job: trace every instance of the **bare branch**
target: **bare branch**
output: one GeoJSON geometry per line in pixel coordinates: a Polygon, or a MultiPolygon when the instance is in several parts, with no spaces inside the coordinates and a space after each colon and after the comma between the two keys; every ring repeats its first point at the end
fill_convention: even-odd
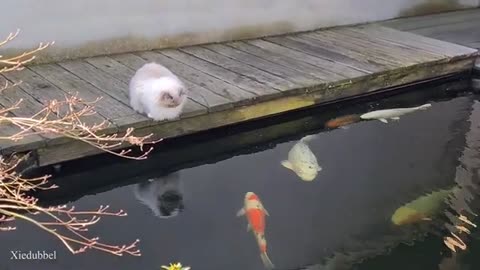
{"type": "MultiPolygon", "coordinates": [[[[58,187],[49,183],[49,175],[26,179],[19,174],[17,168],[26,158],[14,155],[7,157],[0,156],[0,232],[16,230],[12,223],[20,221],[25,221],[52,235],[64,244],[66,248],[75,254],[87,251],[89,249],[95,249],[119,256],[126,254],[139,257],[141,252],[137,249],[138,239],[127,245],[111,245],[100,242],[99,237],[87,237],[83,234],[88,233],[88,228],[97,224],[104,217],[122,217],[127,215],[123,210],[112,212],[108,211],[109,206],[100,206],[96,211],[75,211],[75,208],[66,206],[42,207],[38,205],[38,199],[27,195],[30,191],[54,189],[58,187]]],[[[0,128],[9,126],[18,131],[13,134],[0,136],[0,141],[18,141],[37,134],[54,134],[80,141],[108,153],[125,158],[141,160],[146,158],[153,148],[143,149],[145,145],[151,145],[157,142],[152,140],[152,134],[145,136],[134,136],[134,129],[130,128],[121,134],[103,134],[102,131],[109,127],[110,123],[106,121],[99,123],[87,124],[85,118],[96,114],[95,106],[101,97],[93,101],[85,101],[76,95],[66,96],[64,100],[50,100],[46,106],[33,115],[26,117],[18,117],[15,113],[23,104],[21,99],[8,108],[0,107],[0,128]],[[132,155],[131,150],[115,150],[121,147],[130,146],[138,146],[142,153],[137,156],[132,155]]],[[[31,63],[35,58],[35,54],[54,44],[53,42],[39,44],[37,48],[11,57],[5,58],[0,55],[0,74],[7,72],[22,70],[26,64],[31,63]]],[[[0,48],[15,39],[21,30],[9,34],[0,44],[0,48]]],[[[0,94],[6,89],[17,85],[22,82],[12,83],[8,81],[0,84],[0,94]]]]}

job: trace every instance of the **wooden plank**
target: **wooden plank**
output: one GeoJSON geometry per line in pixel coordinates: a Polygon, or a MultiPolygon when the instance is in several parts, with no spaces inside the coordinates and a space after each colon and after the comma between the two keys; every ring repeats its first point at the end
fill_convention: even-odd
{"type": "MultiPolygon", "coordinates": [[[[18,101],[22,100],[17,109],[11,111],[11,114],[16,117],[23,117],[28,118],[36,116],[40,112],[45,109],[45,106],[37,100],[21,89],[19,85],[8,88],[3,91],[0,95],[0,106],[7,108],[14,106],[18,101]]],[[[57,134],[49,133],[43,133],[39,136],[46,140],[60,139],[62,136],[57,134]]],[[[53,114],[48,115],[47,120],[53,120],[58,119],[57,115],[53,114]]],[[[45,112],[35,118],[43,117],[48,114],[45,112]]],[[[38,128],[34,128],[33,131],[42,131],[38,128]]],[[[6,79],[3,76],[2,79],[6,79]]],[[[59,113],[64,113],[65,111],[59,113]]]]}
{"type": "Polygon", "coordinates": [[[376,25],[365,25],[352,28],[352,31],[356,31],[363,34],[375,36],[376,38],[384,40],[397,44],[401,44],[409,46],[413,49],[418,49],[448,57],[462,57],[474,54],[476,50],[462,46],[414,34],[376,25]]]}
{"type": "Polygon", "coordinates": [[[411,30],[410,32],[429,37],[435,37],[445,33],[470,32],[469,31],[473,33],[477,32],[480,24],[480,13],[478,13],[479,18],[472,20],[466,21],[459,23],[444,25],[437,26],[426,28],[411,30]]]}
{"type": "Polygon", "coordinates": [[[211,44],[209,45],[205,45],[204,47],[223,55],[264,71],[283,78],[298,85],[302,87],[307,87],[318,84],[327,82],[306,73],[302,73],[289,67],[282,66],[270,61],[264,59],[243,51],[237,49],[233,47],[222,44],[211,44]]]}
{"type": "MultiPolygon", "coordinates": [[[[39,112],[44,109],[44,106],[32,97],[22,90],[19,86],[14,86],[16,87],[11,87],[6,89],[1,92],[0,97],[0,105],[4,108],[8,108],[14,106],[18,101],[23,100],[20,104],[18,109],[11,111],[15,116],[22,117],[31,117],[39,112]]],[[[0,77],[0,86],[4,84],[1,81],[1,80],[5,78],[0,77]]]]}
{"type": "Polygon", "coordinates": [[[299,37],[281,36],[283,37],[274,37],[264,38],[264,39],[273,43],[309,54],[313,56],[320,57],[333,62],[338,65],[342,65],[350,67],[369,74],[381,71],[386,68],[377,64],[371,64],[363,63],[360,61],[351,57],[329,50],[323,48],[312,42],[310,42],[297,38],[299,37]]]}
{"type": "Polygon", "coordinates": [[[135,70],[122,64],[119,62],[108,56],[100,56],[98,57],[94,57],[83,59],[87,62],[99,69],[107,73],[125,83],[128,84],[135,73],[135,70]]]}
{"type": "Polygon", "coordinates": [[[206,48],[199,46],[192,46],[178,49],[186,53],[225,68],[229,70],[250,78],[278,90],[283,91],[287,91],[293,89],[297,87],[297,85],[280,77],[273,75],[269,73],[253,67],[220,54],[214,52],[206,48]]]}
{"type": "MultiPolygon", "coordinates": [[[[18,87],[31,96],[40,103],[44,106],[48,105],[50,101],[54,100],[63,101],[68,94],[51,83],[43,78],[39,75],[28,69],[24,69],[20,71],[14,71],[3,74],[7,79],[13,82],[22,82],[18,87]]],[[[90,126],[101,123],[107,119],[98,114],[93,115],[83,116],[80,119],[80,120],[90,126]]],[[[63,115],[67,112],[66,108],[61,108],[61,115],[63,115]]],[[[74,109],[81,110],[80,106],[75,106],[74,109]]]]}
{"type": "MultiPolygon", "coordinates": [[[[128,84],[136,71],[116,61],[109,57],[103,56],[102,57],[87,58],[85,61],[109,74],[110,75],[118,79],[126,84],[128,84]]],[[[195,102],[189,98],[189,100],[185,106],[180,117],[189,117],[201,114],[207,113],[207,107],[201,105],[195,102]]]]}
{"type": "Polygon", "coordinates": [[[19,128],[11,124],[2,123],[0,126],[0,155],[8,155],[21,152],[25,152],[30,151],[34,149],[42,148],[46,146],[46,139],[36,134],[27,136],[18,141],[13,141],[9,139],[4,139],[18,133],[20,130],[19,128]]]}
{"type": "Polygon", "coordinates": [[[98,113],[106,119],[120,119],[125,116],[132,114],[130,108],[120,103],[116,99],[111,98],[94,86],[74,75],[57,64],[48,64],[42,65],[31,66],[30,69],[44,78],[48,81],[64,91],[73,94],[78,93],[78,96],[87,101],[93,101],[100,97],[102,97],[96,104],[95,108],[98,113]]]}
{"type": "Polygon", "coordinates": [[[466,10],[442,13],[429,15],[395,19],[382,22],[381,24],[385,26],[395,28],[399,30],[409,31],[417,29],[428,28],[430,27],[447,25],[465,21],[475,20],[479,18],[480,14],[480,9],[470,9],[466,10]]]}
{"type": "Polygon", "coordinates": [[[468,47],[473,48],[469,44],[480,41],[480,28],[477,27],[476,29],[460,29],[453,31],[447,31],[434,34],[430,33],[423,33],[413,32],[416,34],[427,36],[433,38],[444,41],[454,43],[468,47]]]}
{"type": "MultiPolygon", "coordinates": [[[[189,95],[194,101],[207,107],[209,111],[217,111],[232,108],[233,104],[227,99],[222,96],[216,94],[212,92],[205,88],[195,84],[187,80],[181,76],[178,76],[185,84],[189,90],[189,95]]],[[[148,61],[134,54],[122,54],[118,55],[111,56],[113,59],[132,69],[136,70],[143,66],[148,61]]]]}
{"type": "Polygon", "coordinates": [[[210,75],[246,90],[257,93],[259,95],[257,101],[270,99],[281,95],[281,91],[275,89],[257,81],[214,64],[181,51],[173,49],[158,50],[157,52],[167,56],[176,60],[210,75]]]}
{"type": "Polygon", "coordinates": [[[339,38],[334,36],[339,34],[334,32],[329,35],[326,31],[323,31],[316,36],[315,32],[299,34],[295,36],[295,40],[300,40],[310,45],[315,46],[335,52],[350,58],[362,63],[361,65],[378,66],[380,71],[392,69],[402,65],[400,62],[395,59],[390,58],[382,53],[366,46],[365,42],[357,42],[353,38],[346,36],[339,38]]]}
{"type": "Polygon", "coordinates": [[[270,42],[260,39],[257,40],[252,40],[244,41],[248,44],[276,54],[284,55],[290,57],[294,59],[300,63],[307,63],[321,69],[325,70],[326,73],[332,74],[332,79],[337,77],[344,78],[352,78],[362,76],[369,73],[361,71],[344,65],[339,65],[335,62],[311,55],[270,42]]]}
{"type": "Polygon", "coordinates": [[[311,36],[319,40],[326,42],[327,40],[332,42],[341,40],[342,46],[362,52],[360,48],[369,48],[370,51],[384,59],[396,60],[391,62],[403,65],[407,65],[423,63],[435,60],[439,60],[443,57],[426,51],[411,50],[412,47],[395,44],[376,38],[376,36],[361,34],[352,30],[351,28],[342,28],[335,31],[315,32],[311,36]],[[348,43],[342,41],[348,39],[348,43]]]}
{"type": "Polygon", "coordinates": [[[307,63],[302,61],[299,61],[291,56],[277,53],[267,50],[261,48],[250,44],[243,41],[239,41],[235,42],[230,42],[225,44],[225,45],[242,51],[282,66],[296,70],[302,73],[307,74],[322,81],[327,82],[342,80],[346,78],[346,77],[340,75],[307,63]]]}
{"type": "MultiPolygon", "coordinates": [[[[19,133],[21,130],[20,128],[10,123],[0,122],[0,155],[7,155],[20,152],[29,151],[29,150],[44,147],[46,146],[45,138],[37,134],[26,136],[19,141],[15,141],[8,139],[11,136],[19,133]]],[[[4,106],[0,104],[0,109],[4,109],[9,107],[4,106]]],[[[3,94],[3,91],[0,95],[0,98],[3,94]]]]}
{"type": "MultiPolygon", "coordinates": [[[[107,95],[108,95],[124,104],[124,105],[129,106],[129,102],[128,85],[102,71],[83,60],[74,60],[72,61],[61,62],[57,64],[69,71],[83,80],[91,84],[100,90],[107,95]]],[[[129,114],[133,114],[134,112],[131,108],[129,114]]]]}

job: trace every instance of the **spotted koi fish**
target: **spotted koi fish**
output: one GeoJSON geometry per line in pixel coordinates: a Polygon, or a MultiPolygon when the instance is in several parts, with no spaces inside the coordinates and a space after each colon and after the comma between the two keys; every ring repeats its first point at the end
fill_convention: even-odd
{"type": "Polygon", "coordinates": [[[248,221],[247,231],[252,231],[257,241],[260,251],[260,256],[264,265],[268,269],[273,269],[274,266],[267,254],[267,242],[265,236],[265,226],[266,228],[265,215],[269,216],[268,212],[263,206],[260,200],[256,194],[252,192],[247,192],[245,196],[244,203],[244,207],[238,211],[237,216],[241,216],[245,215],[248,221]]]}

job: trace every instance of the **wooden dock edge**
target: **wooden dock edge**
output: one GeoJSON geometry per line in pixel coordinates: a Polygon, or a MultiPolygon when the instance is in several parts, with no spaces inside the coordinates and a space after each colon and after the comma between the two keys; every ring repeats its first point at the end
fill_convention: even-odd
{"type": "Polygon", "coordinates": [[[479,91],[480,93],[480,56],[478,56],[474,65],[473,71],[472,74],[472,83],[471,85],[474,91],[478,93],[479,91]]]}
{"type": "MultiPolygon", "coordinates": [[[[429,80],[446,75],[472,71],[478,51],[474,53],[458,57],[423,63],[408,67],[364,76],[356,79],[330,84],[321,84],[306,88],[292,90],[285,96],[255,104],[188,118],[184,118],[177,121],[163,122],[156,125],[145,126],[136,128],[137,135],[155,134],[155,138],[164,138],[187,135],[197,132],[234,124],[268,117],[295,110],[307,108],[324,103],[362,95],[389,88],[429,80]]],[[[34,150],[38,166],[44,166],[98,154],[103,152],[82,142],[61,138],[59,142],[51,141],[45,145],[34,150]]],[[[28,148],[27,145],[21,148],[28,148]]]]}

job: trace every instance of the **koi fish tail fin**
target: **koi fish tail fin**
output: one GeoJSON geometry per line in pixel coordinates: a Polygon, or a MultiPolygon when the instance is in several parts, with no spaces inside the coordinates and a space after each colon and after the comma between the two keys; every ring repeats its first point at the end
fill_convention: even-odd
{"type": "Polygon", "coordinates": [[[318,137],[319,136],[315,134],[313,135],[307,135],[300,139],[300,141],[304,142],[305,143],[309,142],[314,139],[318,137]]]}
{"type": "Polygon", "coordinates": [[[270,269],[274,269],[274,265],[271,261],[266,252],[262,253],[261,253],[260,257],[261,257],[263,263],[266,268],[267,269],[272,270],[270,269]]]}
{"type": "Polygon", "coordinates": [[[426,104],[416,107],[420,110],[425,110],[431,107],[432,105],[428,103],[429,104],[426,104]]]}

